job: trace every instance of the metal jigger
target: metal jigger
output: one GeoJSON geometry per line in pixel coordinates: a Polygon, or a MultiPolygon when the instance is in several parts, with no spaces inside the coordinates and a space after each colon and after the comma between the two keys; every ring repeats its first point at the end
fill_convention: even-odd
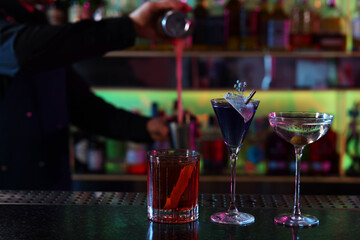
{"type": "Polygon", "coordinates": [[[170,135],[171,144],[171,147],[175,149],[186,149],[195,150],[196,148],[196,120],[192,120],[188,123],[184,123],[180,124],[177,122],[173,121],[169,123],[171,137],[170,135]]]}

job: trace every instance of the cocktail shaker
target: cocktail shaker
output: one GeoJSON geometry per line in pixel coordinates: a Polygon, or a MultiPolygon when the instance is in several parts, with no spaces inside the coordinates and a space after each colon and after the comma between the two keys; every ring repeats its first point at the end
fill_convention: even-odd
{"type": "Polygon", "coordinates": [[[175,10],[170,10],[166,12],[159,18],[158,25],[158,26],[161,32],[168,37],[173,38],[184,38],[190,35],[191,33],[192,25],[192,21],[187,16],[184,12],[175,10]]]}

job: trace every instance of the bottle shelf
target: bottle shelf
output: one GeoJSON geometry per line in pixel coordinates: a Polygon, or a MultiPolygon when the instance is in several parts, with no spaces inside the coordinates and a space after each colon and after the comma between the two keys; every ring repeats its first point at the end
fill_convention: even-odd
{"type": "MultiPolygon", "coordinates": [[[[326,170],[323,175],[315,178],[310,177],[312,165],[309,158],[307,171],[304,167],[303,172],[304,181],[321,181],[320,177],[335,183],[339,182],[346,182],[350,183],[353,181],[360,183],[360,173],[352,173],[350,166],[352,163],[356,164],[354,157],[347,149],[347,140],[350,133],[349,127],[349,123],[354,120],[348,113],[354,109],[354,104],[359,101],[359,89],[353,90],[333,89],[329,90],[314,91],[312,90],[298,90],[294,91],[284,90],[257,91],[256,98],[261,100],[261,105],[256,114],[256,122],[257,126],[264,126],[264,136],[268,136],[273,130],[267,131],[268,124],[267,119],[267,113],[274,111],[278,111],[282,109],[295,110],[299,107],[304,111],[311,111],[328,112],[334,114],[335,118],[332,127],[331,135],[336,136],[336,151],[338,155],[335,159],[326,161],[331,161],[331,170],[326,170]],[[351,178],[355,174],[359,174],[359,178],[351,178]]],[[[166,90],[162,89],[157,90],[149,89],[95,88],[94,92],[108,102],[116,104],[117,107],[128,109],[134,108],[138,109],[145,114],[149,113],[150,104],[145,104],[137,99],[147,99],[147,103],[158,102],[160,109],[171,109],[173,103],[168,99],[175,99],[177,90],[171,89],[166,90]]],[[[209,100],[223,95],[225,90],[194,89],[183,91],[183,98],[184,108],[196,114],[201,122],[206,122],[209,115],[214,114],[209,100]]],[[[291,176],[283,177],[286,172],[277,178],[274,176],[275,172],[268,172],[266,162],[267,157],[263,157],[260,162],[248,165],[249,169],[244,171],[251,176],[245,176],[239,175],[239,179],[249,179],[252,181],[289,181],[294,178],[291,176]]],[[[253,146],[263,146],[264,152],[267,147],[264,141],[256,142],[259,132],[252,130],[247,137],[241,151],[243,154],[240,159],[248,159],[247,155],[253,146]]],[[[222,176],[209,176],[205,169],[201,178],[205,180],[208,176],[212,179],[227,179],[229,174],[219,174],[222,176]]],[[[293,159],[293,151],[285,157],[289,160],[293,159]]],[[[351,140],[349,149],[353,149],[353,140],[351,140]]],[[[115,176],[121,179],[125,176],[115,176]]],[[[286,159],[283,157],[276,157],[279,159],[286,159]]],[[[121,174],[126,174],[125,169],[121,174]]],[[[330,136],[330,132],[325,136],[330,136]]],[[[258,131],[262,128],[257,127],[258,131]]]]}
{"type": "MultiPolygon", "coordinates": [[[[262,57],[269,56],[279,58],[349,58],[360,57],[360,52],[334,51],[210,51],[212,50],[196,51],[188,50],[183,52],[183,57],[222,57],[226,58],[249,57],[262,57]]],[[[140,50],[126,50],[124,51],[112,51],[105,54],[105,57],[150,57],[148,58],[157,57],[175,57],[174,52],[172,51],[140,50]]]]}
{"type": "MultiPolygon", "coordinates": [[[[117,174],[73,174],[71,178],[75,181],[123,181],[146,182],[147,180],[147,176],[143,174],[143,175],[117,174]]],[[[330,183],[349,184],[353,184],[360,183],[360,177],[351,177],[329,176],[301,176],[301,182],[312,183],[330,183]]],[[[256,182],[277,183],[275,182],[284,183],[290,183],[294,182],[294,176],[247,176],[237,175],[236,180],[243,183],[250,182],[256,182]]],[[[224,182],[226,183],[230,181],[230,174],[228,175],[200,175],[199,180],[201,182],[224,182]]]]}

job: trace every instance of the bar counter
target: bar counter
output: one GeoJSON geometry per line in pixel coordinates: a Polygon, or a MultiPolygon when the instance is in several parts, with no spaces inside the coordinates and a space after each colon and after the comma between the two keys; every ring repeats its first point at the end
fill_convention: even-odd
{"type": "Polygon", "coordinates": [[[210,222],[210,214],[226,209],[229,202],[229,194],[199,194],[200,217],[198,221],[186,224],[161,224],[148,221],[146,213],[146,193],[120,192],[68,192],[46,191],[0,191],[0,239],[102,239],[225,239],[306,239],[357,239],[360,235],[360,196],[348,195],[303,195],[300,200],[303,212],[319,217],[320,225],[316,227],[297,229],[279,226],[273,224],[273,218],[276,214],[291,211],[293,199],[291,195],[259,195],[237,194],[237,205],[241,211],[249,212],[255,216],[255,223],[245,227],[220,225],[210,222]]]}

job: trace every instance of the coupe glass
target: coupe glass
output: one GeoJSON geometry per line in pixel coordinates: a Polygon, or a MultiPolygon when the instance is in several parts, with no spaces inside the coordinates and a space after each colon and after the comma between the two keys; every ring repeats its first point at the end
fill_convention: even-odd
{"type": "Polygon", "coordinates": [[[231,165],[231,186],[230,190],[231,194],[230,206],[226,212],[221,212],[211,215],[211,221],[222,224],[245,225],[253,223],[256,219],[251,214],[239,212],[236,206],[235,201],[236,170],[236,163],[238,154],[250,125],[254,116],[260,101],[256,100],[250,100],[254,107],[251,118],[245,122],[244,117],[223,98],[218,99],[211,99],[211,102],[220,127],[227,148],[229,152],[231,165]]]}
{"type": "Polygon", "coordinates": [[[296,159],[295,180],[295,188],[293,212],[286,214],[280,214],[274,218],[275,223],[287,226],[296,227],[311,227],[319,224],[319,220],[315,217],[301,213],[299,200],[300,196],[300,166],[302,153],[305,146],[314,142],[324,136],[330,127],[334,116],[325,113],[299,112],[273,112],[268,114],[269,122],[276,134],[294,146],[296,159]]]}

